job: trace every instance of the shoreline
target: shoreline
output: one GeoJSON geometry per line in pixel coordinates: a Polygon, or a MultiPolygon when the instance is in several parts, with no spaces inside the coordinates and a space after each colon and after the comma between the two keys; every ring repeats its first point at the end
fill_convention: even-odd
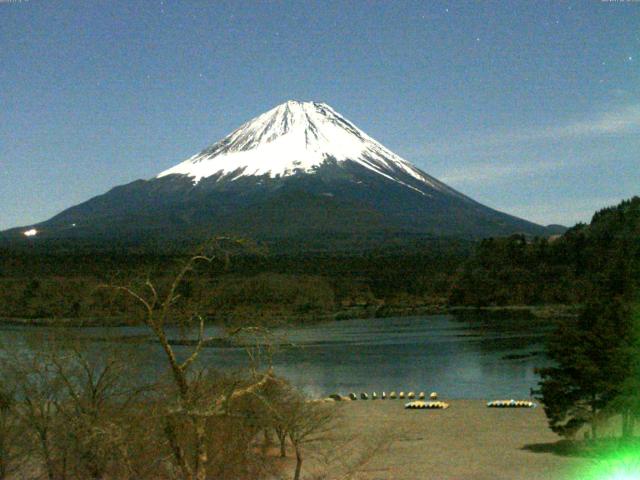
{"type": "MultiPolygon", "coordinates": [[[[334,321],[373,318],[408,317],[425,315],[444,315],[449,314],[463,317],[467,314],[484,314],[491,316],[509,318],[515,316],[520,316],[537,320],[546,320],[556,318],[569,318],[576,317],[580,305],[521,305],[477,307],[467,306],[421,305],[407,306],[373,306],[351,307],[334,312],[311,315],[266,315],[261,319],[279,325],[302,325],[319,324],[334,321]]],[[[72,328],[95,327],[118,327],[138,325],[121,317],[40,318],[6,317],[0,317],[0,325],[39,327],[63,327],[72,328]]],[[[211,325],[221,324],[234,317],[227,315],[223,315],[216,317],[209,317],[211,325]]]]}

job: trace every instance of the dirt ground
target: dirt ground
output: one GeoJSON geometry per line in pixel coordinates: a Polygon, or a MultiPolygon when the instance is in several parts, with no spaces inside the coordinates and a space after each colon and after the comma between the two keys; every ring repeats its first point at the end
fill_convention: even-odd
{"type": "Polygon", "coordinates": [[[558,447],[560,438],[549,430],[542,408],[528,409],[489,409],[482,400],[450,400],[450,408],[445,410],[405,410],[403,400],[360,400],[336,405],[342,412],[344,433],[367,440],[371,446],[380,440],[390,445],[362,468],[357,478],[370,480],[387,479],[414,479],[535,480],[572,480],[576,478],[575,470],[583,468],[591,460],[561,455],[558,447]]]}

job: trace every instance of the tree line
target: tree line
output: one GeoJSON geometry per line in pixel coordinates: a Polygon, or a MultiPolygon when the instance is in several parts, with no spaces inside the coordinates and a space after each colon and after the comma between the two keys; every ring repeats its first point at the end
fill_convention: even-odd
{"type": "MultiPolygon", "coordinates": [[[[203,274],[198,286],[187,282],[180,288],[206,293],[211,302],[204,308],[207,318],[240,318],[248,314],[286,317],[300,320],[326,318],[341,312],[356,315],[377,315],[390,306],[408,307],[426,305],[444,305],[447,300],[448,289],[463,259],[469,255],[471,243],[454,243],[450,245],[424,245],[418,249],[408,249],[387,247],[364,253],[316,253],[276,254],[268,250],[245,252],[234,257],[228,269],[221,271],[216,265],[200,266],[203,274]]],[[[115,318],[128,311],[130,301],[96,288],[104,282],[126,282],[149,275],[166,283],[188,256],[182,254],[160,255],[130,252],[97,252],[93,254],[55,250],[51,251],[18,252],[14,250],[0,251],[0,317],[33,319],[50,318],[115,318]]]]}

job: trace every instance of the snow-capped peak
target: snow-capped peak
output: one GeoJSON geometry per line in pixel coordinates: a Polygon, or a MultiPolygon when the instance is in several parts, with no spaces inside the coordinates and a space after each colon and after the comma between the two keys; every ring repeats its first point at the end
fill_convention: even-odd
{"type": "Polygon", "coordinates": [[[397,182],[407,185],[396,177],[398,170],[440,190],[444,185],[425,174],[371,138],[325,103],[288,101],[249,121],[217,143],[177,165],[160,173],[157,177],[175,174],[188,175],[196,184],[202,179],[216,175],[221,179],[235,180],[244,176],[259,176],[266,175],[270,177],[287,176],[302,172],[311,173],[328,159],[339,163],[348,160],[358,163],[368,169],[397,182]]]}

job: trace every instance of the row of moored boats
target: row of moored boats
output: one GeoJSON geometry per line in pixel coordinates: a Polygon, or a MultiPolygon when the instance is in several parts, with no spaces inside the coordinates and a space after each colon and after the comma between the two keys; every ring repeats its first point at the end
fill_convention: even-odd
{"type": "MultiPolygon", "coordinates": [[[[328,397],[336,401],[343,401],[368,400],[405,399],[413,400],[403,405],[408,409],[445,409],[449,407],[448,403],[442,401],[438,401],[438,395],[435,391],[431,393],[427,402],[425,391],[417,393],[412,391],[405,393],[404,391],[398,392],[393,391],[388,394],[383,391],[379,396],[377,392],[368,393],[363,391],[359,396],[355,393],[350,393],[346,396],[342,396],[338,394],[333,394],[328,397]]],[[[492,408],[535,408],[537,404],[528,400],[519,400],[511,399],[509,400],[495,400],[487,402],[487,407],[492,408]]]]}
{"type": "MultiPolygon", "coordinates": [[[[366,392],[362,392],[359,397],[356,393],[350,393],[346,396],[342,396],[338,394],[333,394],[328,397],[336,401],[345,400],[350,400],[354,401],[359,399],[364,400],[375,400],[379,399],[384,400],[389,399],[393,400],[398,399],[412,399],[425,400],[426,396],[425,392],[420,392],[417,394],[412,391],[406,393],[402,391],[398,393],[393,391],[388,394],[383,391],[379,396],[377,392],[372,392],[370,395],[366,392]]],[[[432,392],[429,396],[429,400],[437,400],[438,396],[437,392],[432,392]]]]}

